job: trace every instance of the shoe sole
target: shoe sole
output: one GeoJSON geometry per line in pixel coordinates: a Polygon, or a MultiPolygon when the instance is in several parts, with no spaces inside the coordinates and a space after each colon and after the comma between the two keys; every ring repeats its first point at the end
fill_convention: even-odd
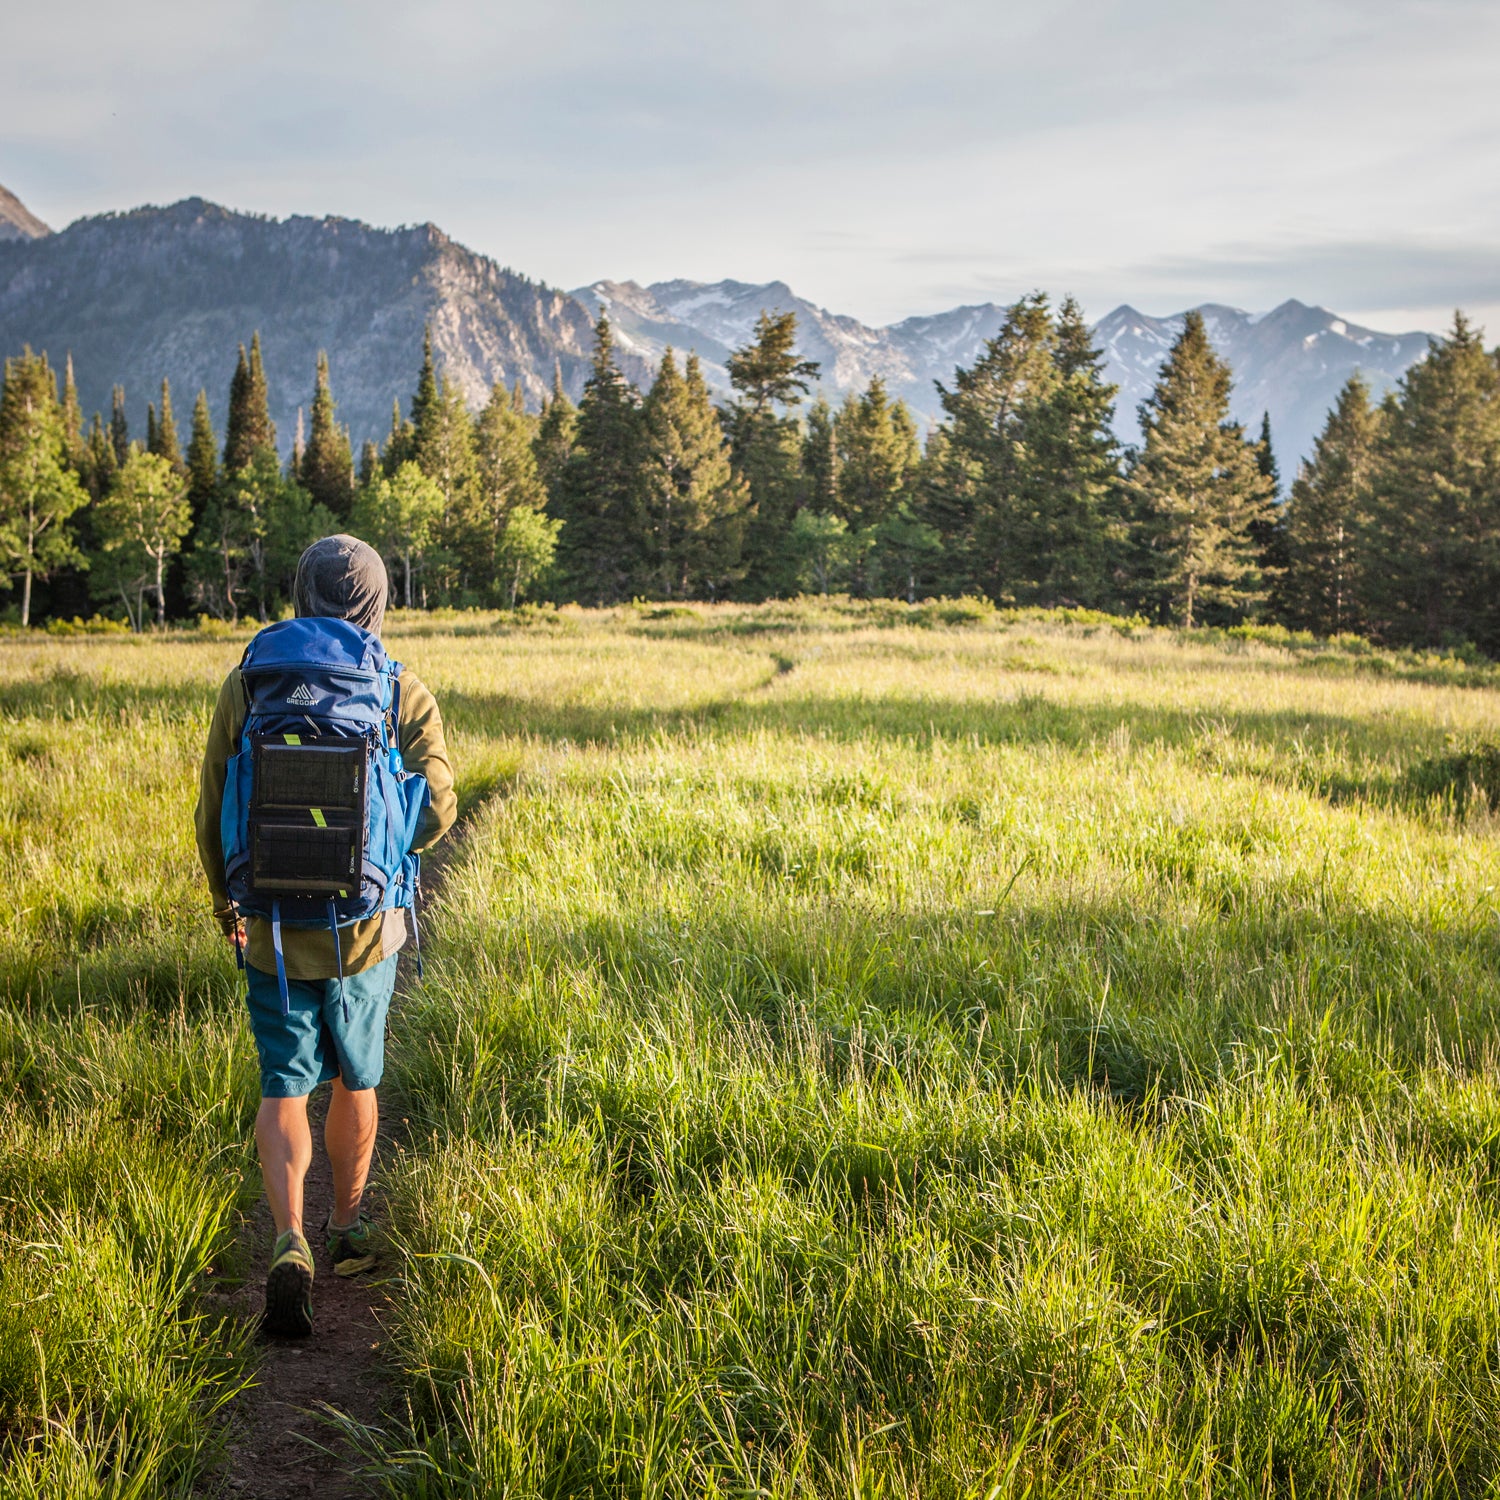
{"type": "Polygon", "coordinates": [[[335,1262],[333,1267],[335,1274],[341,1277],[348,1277],[360,1274],[373,1268],[377,1263],[377,1257],[373,1254],[362,1255],[335,1262]]]}
{"type": "Polygon", "coordinates": [[[309,1270],[293,1261],[285,1260],[271,1267],[266,1283],[263,1328],[267,1334],[280,1337],[305,1337],[312,1332],[311,1296],[313,1277],[309,1270]]]}

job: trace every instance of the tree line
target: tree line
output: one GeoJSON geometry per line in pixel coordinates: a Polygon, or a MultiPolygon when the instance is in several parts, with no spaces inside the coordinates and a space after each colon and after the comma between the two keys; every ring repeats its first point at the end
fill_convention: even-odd
{"type": "Polygon", "coordinates": [[[8,359],[0,396],[0,572],[29,624],[37,582],[48,584],[51,613],[90,607],[125,614],[134,628],[195,614],[270,619],[286,605],[299,552],[315,536],[347,529],[381,550],[402,606],[512,606],[529,598],[602,606],[627,600],[758,600],[807,592],[917,598],[978,594],[1001,604],[1092,608],[1189,626],[1266,619],[1324,634],[1357,631],[1394,644],[1472,644],[1500,653],[1500,362],[1462,316],[1378,406],[1358,374],[1349,380],[1283,502],[1266,419],[1254,438],[1229,417],[1232,374],[1191,313],[1139,411],[1141,442],[1122,447],[1113,431],[1115,396],[1078,305],[1035,293],[1016,302],[974,363],[938,389],[944,416],[922,441],[911,412],[876,379],[835,406],[813,392],[820,369],[798,353],[795,315],[762,313],[753,338],[728,358],[731,399],[716,405],[696,356],[667,353],[644,393],[622,375],[607,317],[599,318],[591,370],[576,406],[557,381],[538,413],[499,383],[476,414],[435,362],[429,336],[407,409],[396,402],[388,435],[356,456],[337,414],[325,355],[318,358],[308,424],[281,461],[258,337],[238,351],[222,444],[200,390],[183,448],[166,380],[148,409],[144,439],[133,439],[118,386],[109,420],[82,421],[70,359],[60,388],[44,353],[8,359]]]}

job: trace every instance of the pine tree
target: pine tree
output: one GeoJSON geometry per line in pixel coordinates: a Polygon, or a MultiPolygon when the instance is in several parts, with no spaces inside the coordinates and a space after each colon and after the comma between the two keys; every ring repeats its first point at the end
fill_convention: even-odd
{"type": "Polygon", "coordinates": [[[45,580],[59,568],[86,562],[72,537],[69,520],[89,499],[67,460],[67,444],[55,378],[44,355],[33,355],[28,347],[20,357],[6,360],[0,395],[0,571],[21,580],[20,624],[29,626],[34,579],[45,580]]]}
{"type": "Polygon", "coordinates": [[[720,597],[740,574],[739,559],[749,498],[747,485],[732,474],[728,445],[695,354],[688,357],[685,374],[679,373],[672,349],[667,349],[642,411],[641,505],[644,528],[640,580],[644,593],[660,598],[720,597]]]}
{"type": "Polygon", "coordinates": [[[1361,568],[1357,541],[1366,515],[1381,416],[1371,405],[1369,387],[1358,372],[1348,379],[1314,446],[1313,455],[1294,482],[1283,520],[1288,560],[1272,594],[1279,614],[1290,624],[1327,635],[1360,629],[1363,624],[1357,592],[1361,568]]]}
{"type": "Polygon", "coordinates": [[[1200,313],[1189,312],[1183,330],[1164,363],[1153,394],[1139,409],[1145,443],[1130,472],[1139,550],[1143,565],[1144,603],[1188,628],[1203,622],[1204,613],[1235,614],[1263,600],[1264,588],[1251,527],[1270,518],[1271,485],[1259,468],[1255,445],[1245,439],[1242,428],[1229,420],[1231,370],[1213,351],[1200,313]]]}
{"type": "Polygon", "coordinates": [[[399,400],[393,400],[391,427],[381,457],[382,469],[387,477],[392,477],[402,463],[414,461],[414,432],[412,423],[402,416],[399,400]]]}
{"type": "Polygon", "coordinates": [[[145,445],[144,452],[154,452],[157,439],[157,425],[155,404],[148,401],[145,445]]]}
{"type": "Polygon", "coordinates": [[[358,474],[358,485],[361,489],[372,483],[376,475],[381,472],[381,464],[379,448],[373,440],[367,438],[362,446],[358,474]]]}
{"type": "Polygon", "coordinates": [[[862,395],[849,393],[835,419],[838,468],[836,509],[855,531],[879,524],[897,505],[920,456],[915,423],[903,402],[889,400],[883,381],[877,375],[862,395]]]}
{"type": "Polygon", "coordinates": [[[224,475],[232,476],[251,462],[261,448],[275,449],[276,430],[269,413],[268,392],[262,361],[259,336],[258,331],[253,336],[249,357],[241,344],[237,368],[231,382],[223,463],[224,475]]]}
{"type": "Polygon", "coordinates": [[[798,358],[795,348],[797,325],[795,312],[773,314],[763,310],[758,317],[754,342],[730,354],[726,366],[733,386],[758,414],[767,412],[774,406],[790,407],[798,404],[819,374],[818,362],[798,358]]]}
{"type": "Polygon", "coordinates": [[[159,414],[153,414],[155,419],[151,422],[147,451],[165,459],[175,472],[181,474],[186,472],[173,412],[169,382],[164,378],[161,385],[161,401],[159,414]]]}
{"type": "Polygon", "coordinates": [[[1456,639],[1472,640],[1490,653],[1500,650],[1500,366],[1483,348],[1480,332],[1459,312],[1447,337],[1433,341],[1427,358],[1409,368],[1383,414],[1367,522],[1359,543],[1366,565],[1361,590],[1371,627],[1386,641],[1438,645],[1456,639]]]}
{"type": "Polygon", "coordinates": [[[432,556],[434,581],[444,598],[471,599],[492,587],[494,532],[482,521],[475,521],[477,470],[474,424],[461,391],[444,372],[436,400],[419,425],[414,422],[416,462],[438,485],[445,499],[439,537],[443,556],[432,556]]]}
{"type": "Polygon", "coordinates": [[[410,419],[414,431],[419,434],[427,428],[439,401],[439,390],[433,354],[430,325],[424,325],[423,358],[416,389],[411,402],[410,419]]]}
{"type": "Polygon", "coordinates": [[[563,390],[560,368],[556,366],[551,396],[544,402],[534,443],[538,475],[548,496],[553,499],[560,496],[562,479],[572,452],[577,420],[577,409],[563,390]]]}
{"type": "Polygon", "coordinates": [[[1126,562],[1127,537],[1117,441],[1113,431],[1115,387],[1103,380],[1104,356],[1093,342],[1079,304],[1066,297],[1056,317],[1052,359],[1057,378],[1027,417],[1029,519],[1028,533],[1031,586],[1021,591],[1033,604],[1114,608],[1126,562]]]}
{"type": "Polygon", "coordinates": [[[596,344],[591,368],[578,409],[573,447],[559,486],[558,516],[564,523],[559,542],[558,561],[565,584],[576,598],[594,605],[612,604],[626,598],[639,566],[641,534],[637,474],[640,459],[641,419],[639,396],[615,364],[612,333],[606,315],[601,313],[595,328],[596,344]]]}
{"type": "Polygon", "coordinates": [[[317,358],[314,395],[311,410],[310,432],[299,469],[300,482],[318,504],[323,504],[337,520],[347,520],[353,503],[354,487],[352,450],[348,431],[336,421],[336,406],[331,393],[328,356],[321,350],[317,358]]]}
{"type": "Polygon", "coordinates": [[[189,484],[187,494],[192,523],[195,528],[217,493],[219,481],[216,441],[206,392],[200,388],[195,399],[187,458],[189,484]]]}
{"type": "Polygon", "coordinates": [[[797,406],[820,371],[816,362],[799,358],[796,352],[796,314],[761,312],[753,342],[731,354],[727,362],[731,382],[739,397],[726,416],[734,470],[746,481],[752,501],[744,549],[746,569],[742,592],[753,599],[787,594],[797,589],[801,555],[791,542],[791,524],[806,498],[807,486],[803,471],[801,426],[794,418],[777,412],[797,406]]]}
{"type": "Polygon", "coordinates": [[[1256,444],[1257,467],[1270,486],[1270,504],[1266,518],[1252,522],[1251,534],[1259,562],[1262,577],[1268,589],[1273,612],[1279,608],[1279,582],[1285,575],[1289,562],[1286,508],[1281,499],[1282,493],[1281,477],[1275,455],[1269,415],[1269,411],[1263,413],[1260,436],[1256,444]]]}
{"type": "Polygon", "coordinates": [[[110,422],[109,433],[117,467],[123,465],[128,454],[130,442],[124,388],[119,385],[114,385],[112,393],[112,413],[110,422]]]}
{"type": "Polygon", "coordinates": [[[103,422],[100,413],[96,412],[93,416],[88,434],[85,479],[91,498],[96,501],[106,492],[118,468],[113,446],[108,429],[103,422]]]}
{"type": "Polygon", "coordinates": [[[937,390],[947,418],[948,440],[944,447],[945,469],[929,485],[923,517],[943,535],[945,560],[943,587],[954,594],[980,590],[996,600],[1013,602],[1035,575],[1024,531],[1028,485],[1025,472],[1027,411],[1049,395],[1058,378],[1053,356],[1054,329],[1047,297],[1037,292],[1008,307],[1002,327],[970,369],[957,368],[952,390],[940,384],[937,390]]]}
{"type": "Polygon", "coordinates": [[[86,479],[88,466],[88,451],[74,373],[72,357],[70,352],[66,357],[64,387],[61,410],[65,450],[69,466],[86,479]]]}
{"type": "Polygon", "coordinates": [[[826,398],[821,393],[809,408],[802,450],[802,465],[806,480],[805,499],[807,507],[820,514],[832,514],[837,510],[839,490],[839,462],[834,413],[826,398]]]}

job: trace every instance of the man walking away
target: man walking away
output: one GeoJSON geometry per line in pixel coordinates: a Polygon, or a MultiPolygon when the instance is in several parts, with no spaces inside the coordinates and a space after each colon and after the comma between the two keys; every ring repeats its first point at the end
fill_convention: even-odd
{"type": "Polygon", "coordinates": [[[264,1329],[279,1336],[311,1333],[314,1257],[304,1232],[304,1181],[313,1155],[306,1100],[320,1082],[333,1082],[324,1135],[335,1191],[324,1225],[328,1259],[336,1275],[355,1275],[375,1265],[371,1224],[360,1208],[374,1148],[387,1015],[416,885],[416,854],[437,842],[453,824],[457,807],[441,718],[434,697],[413,674],[388,660],[378,639],[388,596],[387,574],[378,553],[354,537],[337,535],[313,543],[299,561],[294,587],[295,619],[262,629],[221,687],[208,737],[195,820],[199,851],[220,925],[245,961],[250,1017],[259,1056],[261,1091],[255,1138],[277,1236],[266,1286],[264,1329]]]}

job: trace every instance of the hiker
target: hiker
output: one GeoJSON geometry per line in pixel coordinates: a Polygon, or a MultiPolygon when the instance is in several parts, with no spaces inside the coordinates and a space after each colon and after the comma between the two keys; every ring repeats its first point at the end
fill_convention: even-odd
{"type": "Polygon", "coordinates": [[[323,1224],[329,1264],[338,1276],[358,1275],[375,1265],[372,1223],[361,1210],[377,1129],[376,1089],[383,1073],[385,1024],[417,887],[417,853],[435,843],[454,823],[456,802],[439,709],[427,687],[385,656],[379,637],[388,596],[387,572],[377,552],[352,536],[336,535],[312,543],[299,560],[293,591],[295,618],[260,630],[220,690],[207,741],[195,818],[198,845],[218,920],[246,972],[251,1023],[259,1055],[261,1100],[254,1131],[276,1238],[266,1284],[264,1328],[274,1335],[311,1333],[314,1257],[304,1231],[304,1180],[313,1156],[306,1101],[320,1082],[333,1082],[324,1131],[335,1195],[323,1224]]]}

